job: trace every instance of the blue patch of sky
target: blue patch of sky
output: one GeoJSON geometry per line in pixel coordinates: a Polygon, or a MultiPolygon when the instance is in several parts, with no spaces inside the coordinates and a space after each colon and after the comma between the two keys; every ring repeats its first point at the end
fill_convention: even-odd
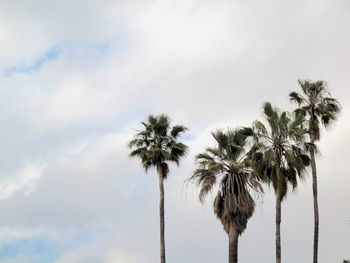
{"type": "Polygon", "coordinates": [[[6,243],[0,245],[0,263],[3,260],[17,258],[22,258],[35,259],[37,263],[50,263],[56,260],[66,252],[82,245],[93,241],[100,236],[108,232],[106,227],[100,227],[93,229],[79,231],[69,240],[66,241],[65,244],[61,244],[48,239],[28,239],[18,240],[6,243]]]}
{"type": "Polygon", "coordinates": [[[110,46],[108,44],[103,43],[95,45],[96,50],[97,50],[99,55],[102,56],[106,54],[107,54],[108,50],[109,52],[110,46]]]}
{"type": "Polygon", "coordinates": [[[190,133],[188,134],[185,133],[181,138],[180,140],[182,140],[186,142],[193,141],[196,137],[195,135],[190,133]]]}
{"type": "Polygon", "coordinates": [[[101,57],[107,54],[110,49],[110,45],[106,43],[97,43],[97,44],[66,42],[58,47],[54,47],[47,50],[41,54],[37,57],[30,61],[24,61],[18,65],[6,67],[3,71],[2,74],[3,77],[9,77],[15,74],[28,74],[39,71],[46,63],[54,61],[59,58],[61,54],[63,49],[69,52],[69,50],[73,52],[73,55],[77,50],[80,51],[85,49],[84,53],[87,52],[92,54],[96,54],[101,57]]]}
{"type": "Polygon", "coordinates": [[[95,240],[97,238],[104,235],[104,234],[108,233],[108,227],[98,227],[94,229],[90,229],[89,231],[81,231],[76,234],[72,239],[72,243],[75,244],[73,247],[78,246],[81,244],[91,242],[95,240]]]}
{"type": "Polygon", "coordinates": [[[0,247],[0,262],[6,259],[15,258],[21,256],[29,257],[34,254],[37,258],[41,258],[39,263],[48,263],[58,258],[60,254],[60,250],[47,240],[36,239],[34,240],[22,240],[11,242],[4,244],[0,247]]]}
{"type": "Polygon", "coordinates": [[[12,67],[8,67],[4,69],[3,74],[4,77],[8,77],[14,74],[23,73],[31,73],[40,70],[45,63],[56,60],[59,56],[61,52],[61,48],[55,47],[46,51],[38,57],[30,62],[24,63],[21,65],[14,66],[12,67]]]}

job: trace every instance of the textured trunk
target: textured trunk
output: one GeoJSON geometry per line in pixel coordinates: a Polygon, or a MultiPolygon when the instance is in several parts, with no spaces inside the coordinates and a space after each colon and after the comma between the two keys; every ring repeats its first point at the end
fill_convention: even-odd
{"type": "Polygon", "coordinates": [[[238,234],[237,230],[233,227],[230,227],[229,234],[229,263],[237,263],[238,261],[238,234]]]}
{"type": "Polygon", "coordinates": [[[319,215],[318,200],[317,179],[316,163],[315,158],[315,154],[313,150],[311,150],[311,159],[312,179],[313,183],[312,185],[313,189],[313,193],[314,213],[314,234],[313,259],[313,263],[317,263],[318,261],[318,249],[319,229],[319,215]]]}
{"type": "Polygon", "coordinates": [[[281,206],[282,198],[280,193],[278,190],[276,197],[276,238],[275,236],[276,243],[276,263],[281,263],[281,236],[280,232],[281,218],[281,206]]]}
{"type": "Polygon", "coordinates": [[[159,180],[160,200],[159,204],[160,222],[160,261],[161,263],[165,263],[166,262],[165,257],[165,233],[164,229],[165,229],[164,210],[164,177],[162,172],[160,170],[159,173],[159,180]]]}

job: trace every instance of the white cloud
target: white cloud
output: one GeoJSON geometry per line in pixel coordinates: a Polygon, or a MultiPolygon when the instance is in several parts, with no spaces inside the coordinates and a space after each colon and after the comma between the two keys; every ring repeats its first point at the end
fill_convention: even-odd
{"type": "Polygon", "coordinates": [[[9,198],[13,195],[19,192],[23,192],[25,196],[29,195],[34,191],[37,186],[38,182],[43,175],[44,171],[45,171],[46,165],[40,164],[31,163],[27,164],[16,174],[7,176],[0,181],[0,200],[5,200],[9,198]]]}

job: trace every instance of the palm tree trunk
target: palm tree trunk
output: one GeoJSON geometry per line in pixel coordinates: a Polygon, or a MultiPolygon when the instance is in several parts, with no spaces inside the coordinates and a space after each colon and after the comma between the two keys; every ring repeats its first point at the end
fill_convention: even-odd
{"type": "Polygon", "coordinates": [[[237,230],[233,227],[231,225],[229,232],[229,263],[237,263],[238,261],[238,234],[237,230]]]}
{"type": "Polygon", "coordinates": [[[164,229],[165,229],[164,210],[164,177],[162,173],[159,173],[159,180],[160,200],[159,204],[160,222],[160,261],[161,263],[165,263],[166,262],[165,257],[165,233],[164,229]]]}
{"type": "Polygon", "coordinates": [[[282,200],[281,195],[278,190],[276,197],[276,238],[275,236],[276,244],[276,263],[281,263],[281,235],[280,231],[281,219],[281,204],[282,200]]]}
{"type": "Polygon", "coordinates": [[[319,216],[318,199],[317,178],[315,155],[314,150],[311,150],[311,163],[312,175],[313,185],[312,183],[313,190],[313,194],[314,214],[314,234],[313,259],[313,263],[317,263],[318,261],[318,249],[319,229],[319,216]]]}

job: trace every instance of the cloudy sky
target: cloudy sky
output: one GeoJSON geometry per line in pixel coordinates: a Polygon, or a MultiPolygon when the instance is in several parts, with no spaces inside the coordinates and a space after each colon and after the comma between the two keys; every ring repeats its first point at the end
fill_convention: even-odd
{"type": "MultiPolygon", "coordinates": [[[[76,0],[72,1],[0,0],[0,263],[153,263],[158,261],[158,186],[154,170],[146,175],[137,161],[129,159],[126,144],[143,119],[150,113],[168,113],[174,122],[186,125],[191,129],[183,139],[192,149],[178,170],[174,167],[166,184],[166,232],[168,261],[172,263],[200,262],[204,263],[227,262],[227,237],[212,211],[210,201],[204,206],[198,204],[196,190],[183,184],[194,168],[194,155],[211,143],[210,130],[247,125],[261,116],[261,104],[268,100],[278,107],[290,109],[287,93],[298,88],[297,79],[327,80],[333,95],[339,99],[344,109],[339,120],[323,137],[320,146],[322,153],[318,161],[321,223],[319,263],[339,263],[350,256],[350,180],[348,168],[350,137],[350,2],[346,0],[297,0],[293,1],[221,0],[158,0],[76,0]]],[[[311,183],[308,177],[283,205],[282,239],[284,263],[311,262],[313,222],[311,183]]],[[[266,195],[257,201],[257,209],[240,241],[240,262],[274,262],[274,195],[268,190],[266,195]]]]}

